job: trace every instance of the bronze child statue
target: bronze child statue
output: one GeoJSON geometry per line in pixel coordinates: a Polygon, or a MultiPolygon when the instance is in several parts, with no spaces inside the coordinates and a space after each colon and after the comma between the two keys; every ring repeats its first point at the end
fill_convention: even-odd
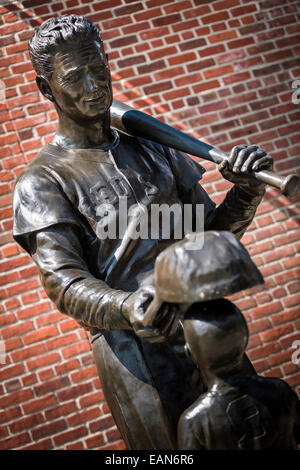
{"type": "Polygon", "coordinates": [[[190,308],[183,322],[185,340],[191,356],[201,371],[202,376],[208,388],[207,392],[201,395],[181,416],[178,427],[178,441],[179,449],[190,450],[294,450],[300,441],[300,403],[296,395],[286,382],[277,378],[266,378],[245,373],[242,366],[242,359],[248,342],[248,330],[245,320],[238,308],[228,300],[219,299],[204,302],[190,308]]]}
{"type": "Polygon", "coordinates": [[[198,182],[205,171],[198,163],[177,151],[146,140],[117,133],[110,127],[110,108],[112,101],[111,76],[102,41],[97,27],[87,19],[73,14],[45,21],[36,31],[29,44],[30,57],[37,76],[37,84],[42,94],[54,104],[59,120],[58,128],[50,144],[46,145],[20,176],[14,189],[14,238],[32,257],[37,265],[44,289],[60,311],[74,318],[92,333],[92,347],[106,398],[115,421],[129,449],[176,449],[177,422],[181,414],[199,395],[199,384],[195,385],[192,380],[197,370],[183,352],[182,332],[178,323],[178,307],[166,302],[156,311],[153,325],[144,325],[143,318],[147,307],[154,295],[154,287],[147,280],[153,269],[157,255],[176,241],[171,220],[170,238],[164,239],[160,234],[155,238],[132,238],[128,231],[114,238],[100,236],[108,223],[107,204],[115,208],[114,217],[118,219],[120,201],[126,199],[129,214],[131,205],[137,204],[149,210],[153,204],[204,205],[204,230],[229,230],[239,239],[251,222],[265,189],[264,184],[254,183],[250,176],[252,169],[272,169],[272,158],[256,146],[241,145],[234,148],[228,161],[218,167],[223,176],[235,184],[217,208],[198,182]]]}

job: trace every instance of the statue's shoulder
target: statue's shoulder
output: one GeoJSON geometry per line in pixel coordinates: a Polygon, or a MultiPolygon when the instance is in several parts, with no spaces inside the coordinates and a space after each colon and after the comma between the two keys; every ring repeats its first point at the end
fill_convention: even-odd
{"type": "Polygon", "coordinates": [[[137,136],[131,136],[126,134],[120,133],[120,142],[121,148],[124,147],[134,147],[134,148],[152,152],[165,156],[167,147],[164,146],[156,142],[137,136]]]}
{"type": "Polygon", "coordinates": [[[41,189],[45,190],[58,184],[57,183],[54,172],[51,169],[51,154],[48,145],[45,145],[40,151],[37,155],[24,169],[18,176],[14,188],[14,193],[24,193],[33,192],[35,193],[41,189]]]}

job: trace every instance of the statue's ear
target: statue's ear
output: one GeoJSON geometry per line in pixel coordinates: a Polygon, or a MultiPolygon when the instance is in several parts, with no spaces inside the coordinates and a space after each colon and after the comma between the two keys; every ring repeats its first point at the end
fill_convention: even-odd
{"type": "Polygon", "coordinates": [[[46,78],[45,78],[41,76],[37,76],[36,78],[36,82],[39,89],[42,94],[48,99],[53,102],[55,101],[51,88],[46,78]]]}

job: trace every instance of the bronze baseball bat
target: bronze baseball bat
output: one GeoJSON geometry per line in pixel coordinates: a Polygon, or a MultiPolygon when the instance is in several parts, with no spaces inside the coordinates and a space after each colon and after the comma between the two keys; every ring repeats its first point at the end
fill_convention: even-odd
{"type": "MultiPolygon", "coordinates": [[[[224,152],[214,147],[168,125],[154,118],[119,101],[114,99],[111,109],[111,125],[118,130],[129,135],[141,137],[207,160],[211,161],[217,164],[221,163],[224,159],[228,159],[228,155],[224,152]]],[[[288,196],[295,196],[300,190],[300,177],[295,174],[284,176],[277,175],[273,172],[265,170],[251,172],[254,178],[280,190],[283,195],[288,196]]]]}

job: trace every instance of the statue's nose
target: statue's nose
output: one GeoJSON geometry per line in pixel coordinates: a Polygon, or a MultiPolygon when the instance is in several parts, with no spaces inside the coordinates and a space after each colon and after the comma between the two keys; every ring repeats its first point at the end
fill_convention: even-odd
{"type": "Polygon", "coordinates": [[[86,75],[86,84],[87,90],[88,92],[92,92],[96,90],[98,88],[97,83],[94,76],[88,72],[86,75]]]}

